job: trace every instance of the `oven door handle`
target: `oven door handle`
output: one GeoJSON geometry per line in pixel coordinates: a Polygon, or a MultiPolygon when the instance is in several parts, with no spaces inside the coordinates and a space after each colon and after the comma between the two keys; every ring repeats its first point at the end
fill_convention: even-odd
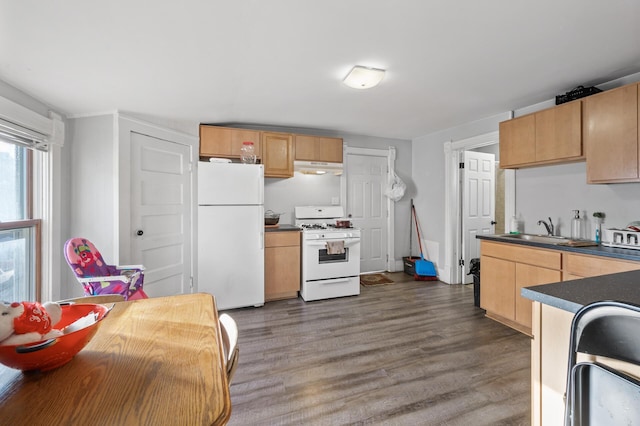
{"type": "MultiPolygon", "coordinates": [[[[312,246],[325,247],[327,242],[328,241],[323,241],[321,242],[306,242],[307,246],[312,246]]],[[[352,239],[350,240],[344,240],[344,245],[346,246],[358,243],[361,241],[358,239],[352,239]]],[[[329,240],[331,241],[335,241],[337,240],[329,240]]],[[[336,241],[340,241],[341,240],[339,240],[336,241]]]]}
{"type": "Polygon", "coordinates": [[[351,279],[349,278],[338,278],[334,279],[326,279],[319,281],[319,283],[324,284],[333,284],[338,283],[347,282],[351,279]]]}

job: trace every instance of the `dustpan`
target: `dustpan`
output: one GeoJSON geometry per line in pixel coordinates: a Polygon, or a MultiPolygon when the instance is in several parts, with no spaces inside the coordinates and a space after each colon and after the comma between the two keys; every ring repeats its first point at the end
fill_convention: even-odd
{"type": "Polygon", "coordinates": [[[412,199],[411,206],[412,212],[415,222],[419,245],[420,251],[420,259],[415,260],[415,279],[418,280],[422,279],[427,280],[433,280],[437,279],[437,273],[434,265],[432,262],[425,259],[423,251],[421,242],[420,229],[418,222],[416,211],[412,199]]]}

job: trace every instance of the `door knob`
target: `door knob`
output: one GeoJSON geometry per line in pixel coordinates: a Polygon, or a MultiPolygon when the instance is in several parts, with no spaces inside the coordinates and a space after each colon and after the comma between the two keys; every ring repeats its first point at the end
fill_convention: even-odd
{"type": "Polygon", "coordinates": [[[138,230],[137,233],[138,236],[142,236],[144,232],[142,231],[144,230],[138,230]]]}
{"type": "Polygon", "coordinates": [[[494,225],[498,222],[494,221],[491,221],[490,224],[492,225],[494,225]]]}

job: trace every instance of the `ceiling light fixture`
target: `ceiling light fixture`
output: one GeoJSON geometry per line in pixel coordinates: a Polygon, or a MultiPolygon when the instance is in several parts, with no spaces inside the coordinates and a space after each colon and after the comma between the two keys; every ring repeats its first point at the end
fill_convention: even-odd
{"type": "Polygon", "coordinates": [[[354,66],[346,77],[344,78],[343,83],[348,86],[357,89],[366,89],[374,87],[380,83],[384,76],[386,70],[359,66],[354,66]]]}

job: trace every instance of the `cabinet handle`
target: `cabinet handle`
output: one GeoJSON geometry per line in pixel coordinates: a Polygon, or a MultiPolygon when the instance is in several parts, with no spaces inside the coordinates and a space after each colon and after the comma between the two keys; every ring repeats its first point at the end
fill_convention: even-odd
{"type": "Polygon", "coordinates": [[[144,230],[137,230],[136,234],[139,236],[142,236],[144,232],[142,231],[144,230]]]}

